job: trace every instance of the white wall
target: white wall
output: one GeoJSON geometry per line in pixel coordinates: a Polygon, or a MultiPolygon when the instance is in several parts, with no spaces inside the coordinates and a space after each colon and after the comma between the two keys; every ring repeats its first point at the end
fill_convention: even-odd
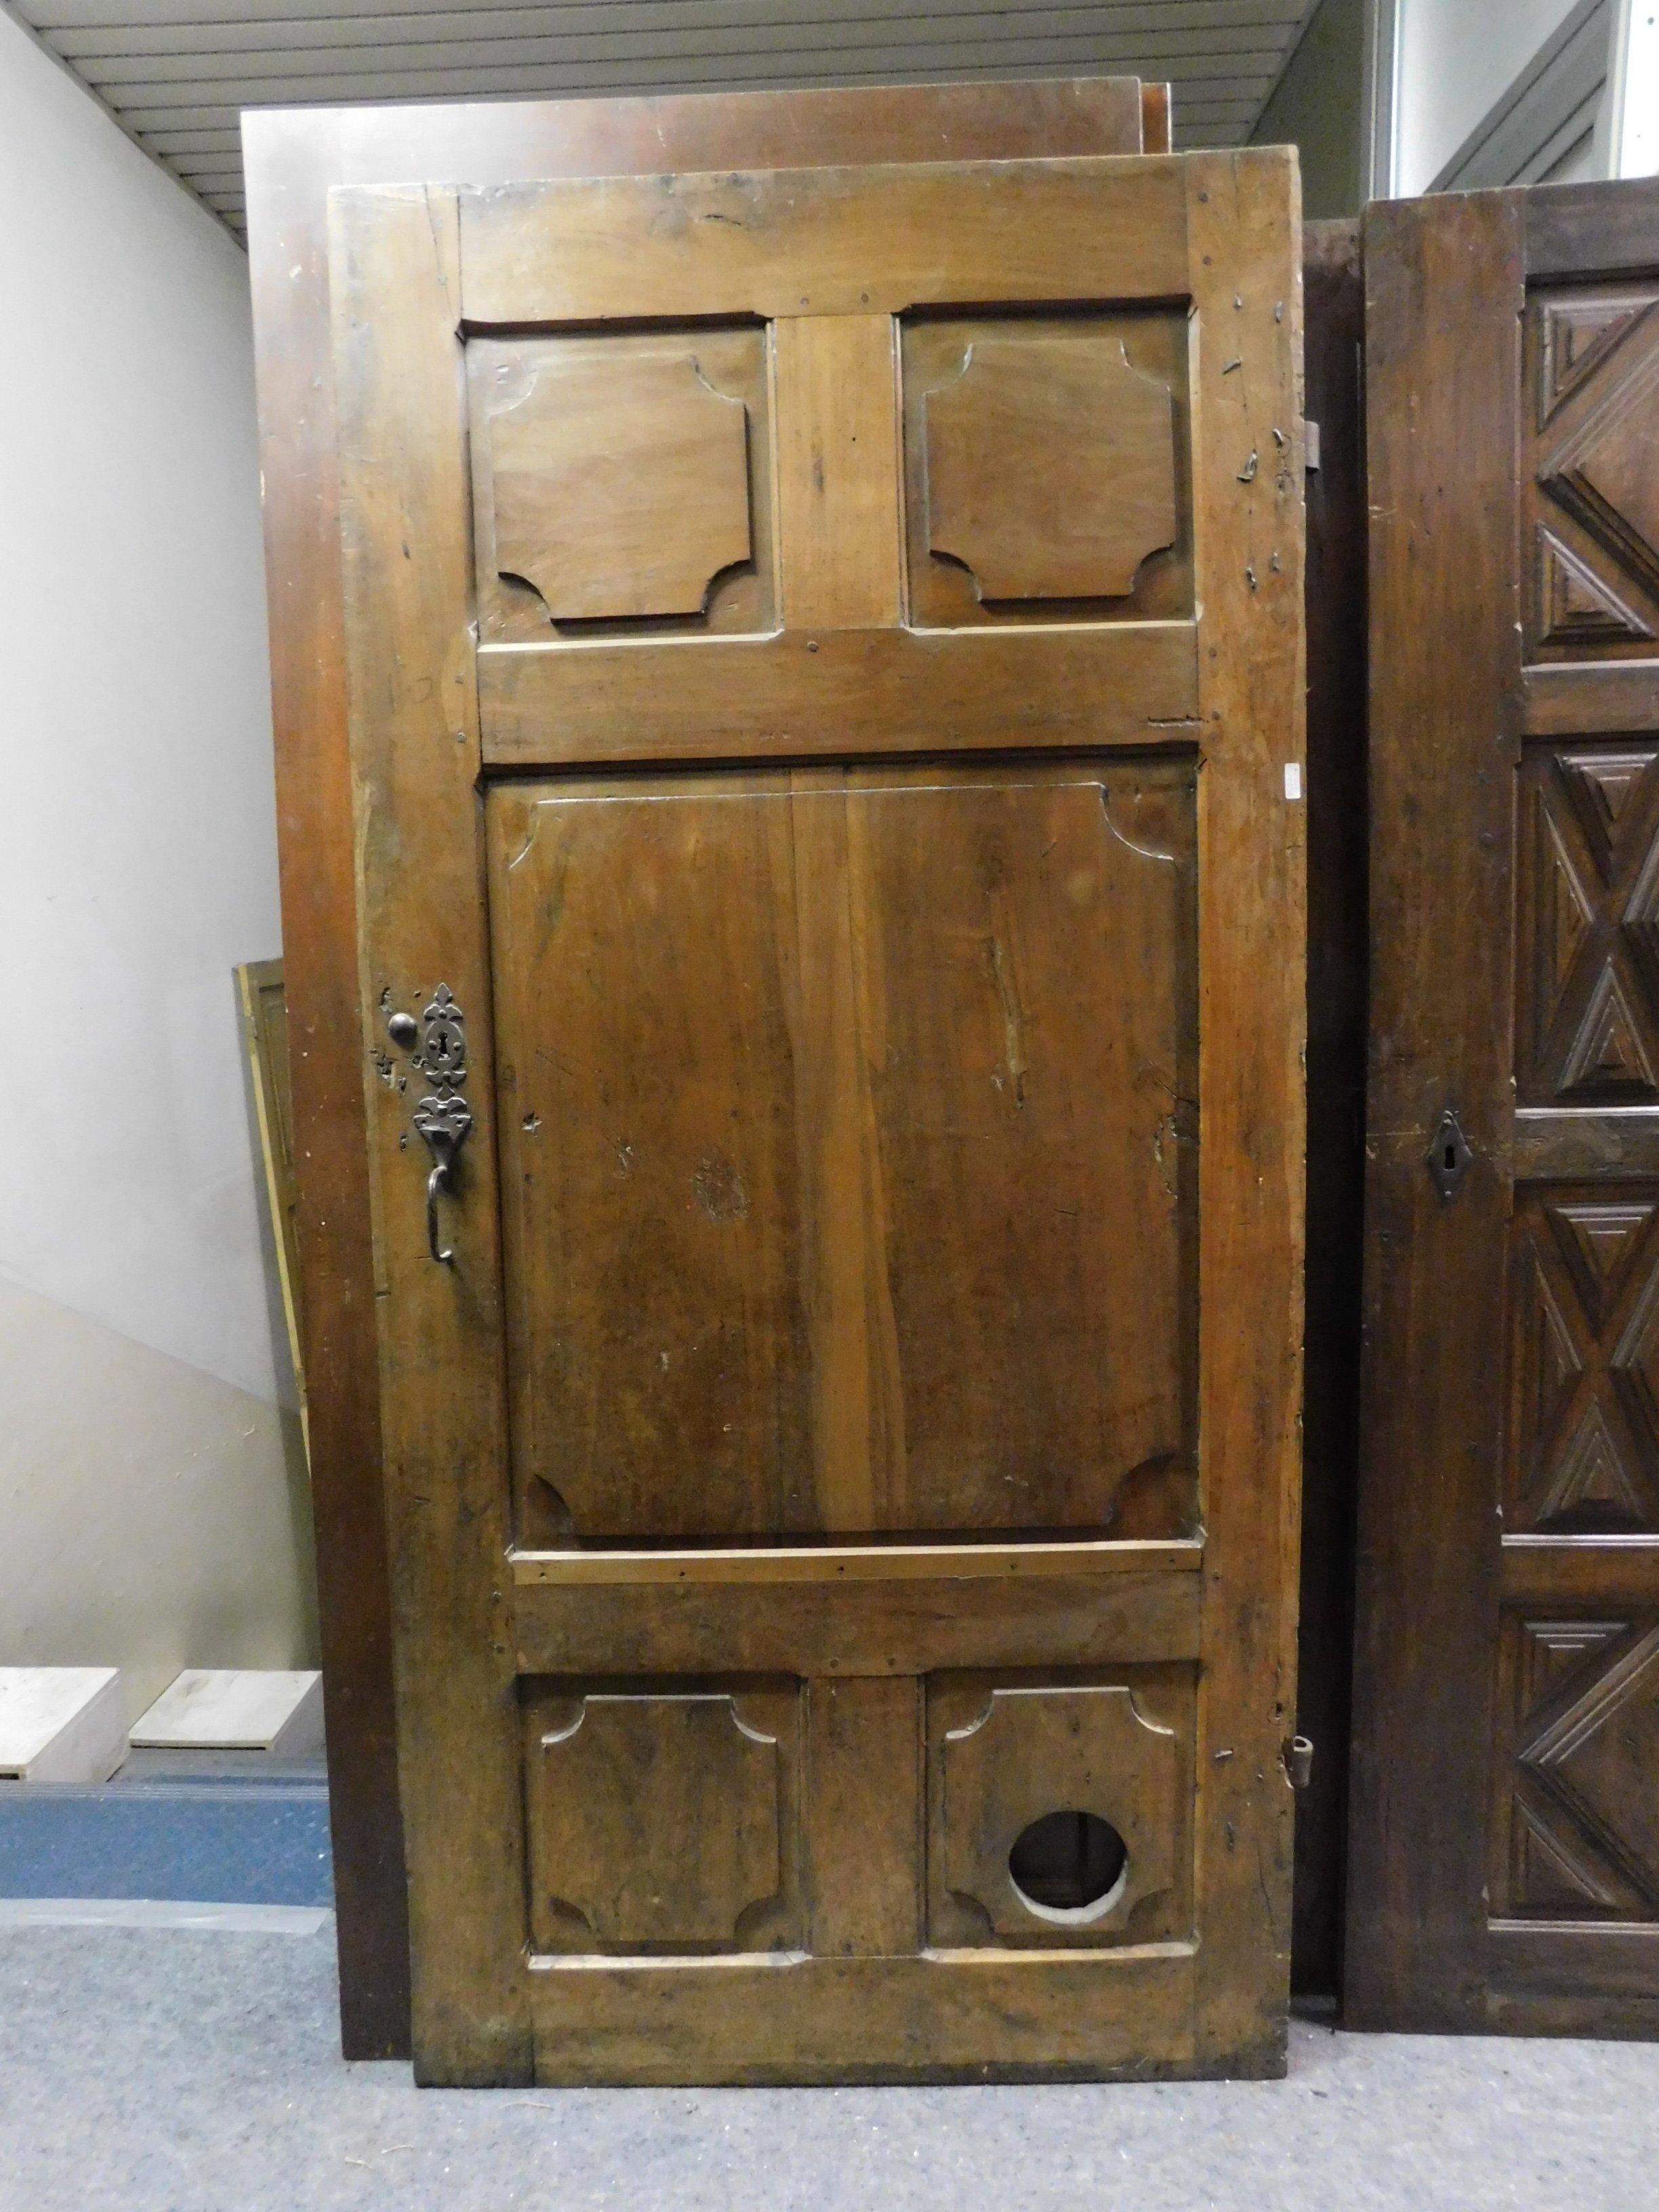
{"type": "Polygon", "coordinates": [[[168,1664],[299,1663],[310,1653],[308,1565],[293,1512],[292,1424],[283,1419],[231,965],[280,947],[246,263],[230,236],[145,157],[14,22],[0,15],[0,293],[9,309],[0,380],[0,911],[6,1050],[0,1086],[0,1279],[22,1296],[0,1309],[3,1516],[25,1541],[0,1541],[0,1659],[136,1664],[135,1699],[168,1664]],[[121,1571],[150,1612],[142,1637],[132,1603],[99,1609],[112,1561],[88,1531],[121,1528],[121,1571]]]}
{"type": "Polygon", "coordinates": [[[1394,192],[1401,197],[1422,193],[1545,41],[1571,12],[1576,0],[1399,0],[1394,192]]]}
{"type": "Polygon", "coordinates": [[[132,1717],[186,1665],[218,1663],[286,1668],[313,1659],[308,1582],[297,1570],[309,1553],[308,1498],[295,1416],[50,1301],[0,1282],[0,1662],[120,1664],[132,1717]]]}
{"type": "Polygon", "coordinates": [[[1649,176],[1659,172],[1659,7],[1651,0],[1619,0],[1614,35],[1615,50],[1613,173],[1623,177],[1649,176]]]}

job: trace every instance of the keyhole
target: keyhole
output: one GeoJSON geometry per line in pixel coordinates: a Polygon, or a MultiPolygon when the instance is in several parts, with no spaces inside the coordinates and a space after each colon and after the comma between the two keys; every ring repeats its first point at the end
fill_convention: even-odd
{"type": "Polygon", "coordinates": [[[1425,1164],[1443,1200],[1449,1200],[1455,1195],[1474,1155],[1452,1109],[1447,1108],[1439,1116],[1431,1135],[1431,1140],[1424,1157],[1425,1164]]]}

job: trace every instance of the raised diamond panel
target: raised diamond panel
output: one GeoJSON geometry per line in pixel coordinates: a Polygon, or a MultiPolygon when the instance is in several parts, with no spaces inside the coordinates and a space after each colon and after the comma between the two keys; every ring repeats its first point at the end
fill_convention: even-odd
{"type": "Polygon", "coordinates": [[[1591,285],[1538,297],[1529,319],[1528,348],[1536,424],[1524,480],[1533,572],[1526,617],[1528,655],[1542,660],[1652,656],[1659,648],[1659,315],[1650,290],[1591,285]]]}
{"type": "Polygon", "coordinates": [[[1540,599],[1539,623],[1542,642],[1548,644],[1592,644],[1652,637],[1653,629],[1553,532],[1540,527],[1536,572],[1540,599]]]}
{"type": "Polygon", "coordinates": [[[1522,841],[1516,1041],[1518,1103],[1523,1105],[1622,1105],[1659,1101],[1659,747],[1624,741],[1613,744],[1588,742],[1531,752],[1522,769],[1524,835],[1522,841]]]}
{"type": "Polygon", "coordinates": [[[1542,428],[1568,398],[1659,297],[1649,290],[1545,301],[1540,311],[1539,427],[1542,428]]]}
{"type": "Polygon", "coordinates": [[[1532,1186],[1517,1194],[1508,1470],[1504,1504],[1504,1528],[1512,1533],[1633,1534],[1659,1528],[1659,1188],[1532,1186]]]}
{"type": "Polygon", "coordinates": [[[1508,1741],[1501,1785],[1507,1801],[1507,1863],[1498,1869],[1500,1912],[1643,1922],[1659,1915],[1659,1625],[1651,1619],[1540,1620],[1511,1616],[1506,1626],[1500,1673],[1500,1732],[1508,1741]]]}

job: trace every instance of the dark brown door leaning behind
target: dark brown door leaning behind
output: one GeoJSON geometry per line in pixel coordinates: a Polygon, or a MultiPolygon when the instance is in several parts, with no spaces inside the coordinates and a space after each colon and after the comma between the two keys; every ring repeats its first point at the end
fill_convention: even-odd
{"type": "Polygon", "coordinates": [[[445,182],[837,164],[1168,152],[1169,88],[1128,79],[1091,78],[614,99],[252,112],[243,119],[258,378],[283,896],[284,968],[293,1036],[295,1141],[301,1161],[299,1254],[327,1722],[343,2047],[349,2058],[409,2055],[406,1881],[396,1773],[367,1156],[362,1137],[364,1079],[373,1067],[359,1032],[352,794],[348,749],[326,235],[331,190],[415,178],[445,182]]]}
{"type": "Polygon", "coordinates": [[[1275,2071],[1284,2062],[1299,1360],[1303,902],[1298,242],[1290,156],[1243,155],[859,167],[337,193],[331,254],[365,1022],[386,1055],[369,1119],[417,2069],[430,2081],[799,2080],[1275,2071]]]}
{"type": "Polygon", "coordinates": [[[1454,197],[1372,209],[1365,229],[1371,580],[1372,980],[1364,1428],[1346,2013],[1359,2026],[1642,2035],[1659,2031],[1659,185],[1645,182],[1454,197]]]}
{"type": "Polygon", "coordinates": [[[1297,1792],[1292,1991],[1327,1998],[1340,1990],[1350,1709],[1354,1488],[1358,1386],[1360,1274],[1364,1135],[1365,982],[1365,495],[1363,464],[1363,283],[1357,220],[1304,224],[1305,376],[1310,462],[1316,423],[1319,453],[1307,477],[1308,833],[1307,1284],[1298,1655],[1298,1731],[1314,1745],[1309,1781],[1297,1792]]]}

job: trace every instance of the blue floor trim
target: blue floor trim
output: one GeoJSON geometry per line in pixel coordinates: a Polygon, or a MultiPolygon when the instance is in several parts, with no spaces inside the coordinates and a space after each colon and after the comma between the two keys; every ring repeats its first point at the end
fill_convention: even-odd
{"type": "Polygon", "coordinates": [[[100,1787],[0,1784],[0,1898],[125,1899],[325,1907],[333,1903],[326,1784],[319,1779],[236,1777],[114,1782],[100,1787]]]}

